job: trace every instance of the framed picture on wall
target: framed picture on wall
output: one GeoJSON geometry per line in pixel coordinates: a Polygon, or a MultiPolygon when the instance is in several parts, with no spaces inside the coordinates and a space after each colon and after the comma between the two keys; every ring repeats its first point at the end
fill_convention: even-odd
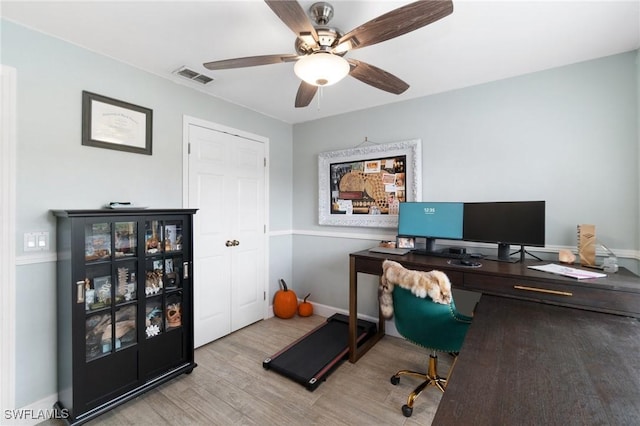
{"type": "Polygon", "coordinates": [[[88,92],[83,90],[82,95],[82,145],[152,155],[152,110],[147,108],[88,92]]]}
{"type": "Polygon", "coordinates": [[[421,141],[417,139],[383,144],[376,144],[348,149],[321,153],[318,157],[319,187],[319,225],[327,225],[392,228],[397,226],[399,203],[407,201],[419,201],[421,196],[421,141]]]}

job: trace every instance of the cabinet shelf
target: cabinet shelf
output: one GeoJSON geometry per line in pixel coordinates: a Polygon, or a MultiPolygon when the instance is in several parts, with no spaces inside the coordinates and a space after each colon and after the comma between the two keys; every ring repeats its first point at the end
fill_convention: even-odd
{"type": "Polygon", "coordinates": [[[103,264],[107,265],[111,263],[111,259],[109,258],[100,258],[102,259],[91,260],[85,261],[85,262],[87,266],[91,266],[103,264]]]}
{"type": "MultiPolygon", "coordinates": [[[[102,304],[101,302],[100,306],[93,308],[86,309],[86,313],[87,315],[98,314],[108,312],[110,311],[111,307],[110,305],[102,304]]],[[[98,304],[93,304],[96,305],[98,304]]]]}
{"type": "Polygon", "coordinates": [[[115,256],[114,259],[115,262],[123,262],[127,261],[136,260],[136,256],[134,255],[130,255],[132,256],[115,256]]]}
{"type": "Polygon", "coordinates": [[[138,302],[137,298],[136,300],[133,300],[121,302],[116,302],[116,309],[120,309],[120,308],[128,306],[137,304],[138,302]]]}

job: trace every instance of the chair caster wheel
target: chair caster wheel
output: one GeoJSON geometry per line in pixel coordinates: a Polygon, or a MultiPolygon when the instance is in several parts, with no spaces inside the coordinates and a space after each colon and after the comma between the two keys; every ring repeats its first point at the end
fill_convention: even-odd
{"type": "Polygon", "coordinates": [[[402,406],[402,412],[405,417],[411,417],[413,409],[413,408],[405,404],[405,405],[402,406]]]}
{"type": "Polygon", "coordinates": [[[400,381],[400,377],[393,375],[390,379],[391,384],[393,385],[397,385],[400,381]]]}

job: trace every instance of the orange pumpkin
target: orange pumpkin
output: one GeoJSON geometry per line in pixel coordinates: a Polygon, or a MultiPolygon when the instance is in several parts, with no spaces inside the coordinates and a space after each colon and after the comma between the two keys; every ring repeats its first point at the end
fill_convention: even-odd
{"type": "Polygon", "coordinates": [[[273,309],[275,316],[285,319],[291,318],[296,314],[298,301],[295,292],[289,289],[283,279],[280,279],[281,289],[276,292],[274,296],[273,309]]]}
{"type": "Polygon", "coordinates": [[[302,317],[308,317],[312,315],[313,315],[313,305],[309,302],[307,302],[307,299],[310,295],[310,293],[305,296],[303,300],[298,306],[298,315],[302,317]]]}

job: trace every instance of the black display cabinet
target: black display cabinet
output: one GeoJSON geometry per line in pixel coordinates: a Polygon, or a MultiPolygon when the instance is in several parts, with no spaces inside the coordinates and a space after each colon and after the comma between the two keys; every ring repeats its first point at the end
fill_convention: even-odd
{"type": "Polygon", "coordinates": [[[58,401],[55,406],[71,425],[81,424],[183,373],[191,373],[194,368],[193,313],[193,246],[192,235],[193,209],[103,209],[99,210],[53,210],[57,223],[57,291],[58,401]]]}

